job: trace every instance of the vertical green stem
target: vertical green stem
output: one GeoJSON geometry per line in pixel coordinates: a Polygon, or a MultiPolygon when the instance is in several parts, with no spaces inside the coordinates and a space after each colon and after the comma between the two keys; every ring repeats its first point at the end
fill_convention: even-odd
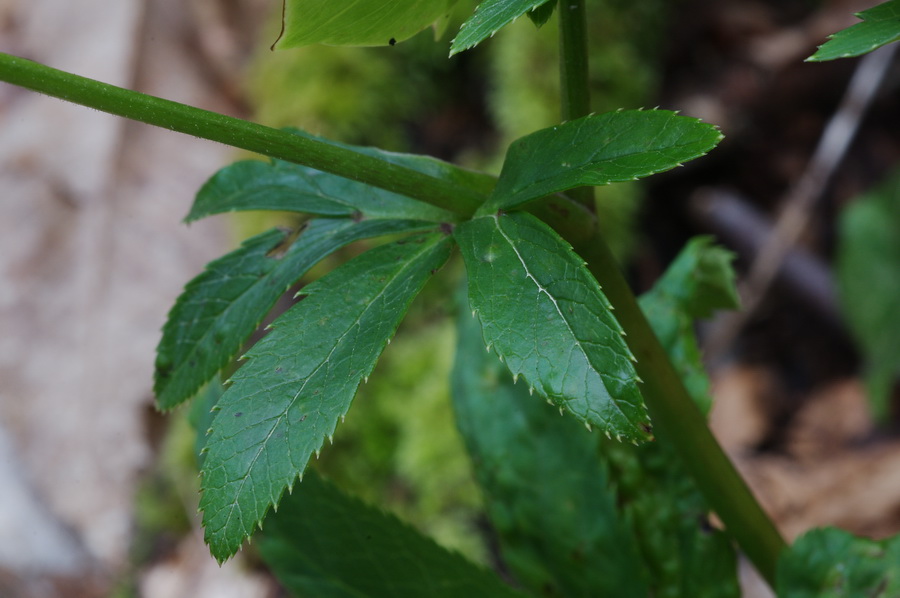
{"type": "MultiPolygon", "coordinates": [[[[586,29],[586,13],[585,0],[559,0],[558,11],[559,29],[560,77],[561,101],[561,120],[565,122],[585,116],[590,113],[590,91],[588,77],[588,51],[586,29]]],[[[589,187],[570,190],[567,194],[593,211],[593,189],[589,187]]]]}
{"type": "MultiPolygon", "coordinates": [[[[636,370],[644,382],[642,389],[658,438],[676,450],[707,500],[741,548],[765,579],[774,587],[777,559],[786,544],[710,431],[703,416],[692,400],[646,319],[604,240],[597,232],[593,239],[576,247],[616,309],[617,318],[627,333],[626,340],[637,359],[636,370]]],[[[588,83],[588,61],[585,0],[559,0],[561,99],[563,121],[587,115],[590,111],[590,91],[588,83]]],[[[582,188],[569,193],[587,206],[592,202],[592,188],[582,188]]]]}
{"type": "Polygon", "coordinates": [[[588,51],[586,29],[586,13],[585,0],[559,0],[559,40],[561,87],[561,116],[563,121],[568,121],[590,114],[590,92],[588,80],[588,51]]]}

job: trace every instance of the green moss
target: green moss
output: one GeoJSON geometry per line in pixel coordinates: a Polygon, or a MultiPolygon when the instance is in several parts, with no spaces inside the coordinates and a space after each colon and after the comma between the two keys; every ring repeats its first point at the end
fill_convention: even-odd
{"type": "MultiPolygon", "coordinates": [[[[370,145],[405,152],[410,146],[406,131],[410,125],[419,121],[442,100],[444,93],[440,86],[453,65],[447,60],[446,40],[436,41],[432,30],[427,30],[407,41],[392,47],[367,48],[314,45],[293,50],[274,52],[261,47],[249,65],[246,87],[257,120],[271,126],[295,126],[312,133],[351,143],[370,145]]],[[[272,34],[263,39],[274,38],[276,25],[273,17],[272,34]]]]}

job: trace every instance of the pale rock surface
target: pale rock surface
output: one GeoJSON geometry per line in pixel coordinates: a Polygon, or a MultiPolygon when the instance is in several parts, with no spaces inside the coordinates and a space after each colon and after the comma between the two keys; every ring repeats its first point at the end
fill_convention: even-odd
{"type": "MultiPolygon", "coordinates": [[[[185,283],[231,245],[223,219],[186,226],[180,223],[197,189],[208,176],[234,156],[230,148],[124,120],[0,83],[0,538],[0,595],[4,576],[72,575],[73,569],[114,579],[129,558],[135,482],[154,457],[142,421],[151,404],[153,354],[167,312],[185,283]]],[[[99,80],[215,110],[229,112],[181,38],[188,8],[180,1],[103,0],[0,0],[0,49],[99,80]]]]}

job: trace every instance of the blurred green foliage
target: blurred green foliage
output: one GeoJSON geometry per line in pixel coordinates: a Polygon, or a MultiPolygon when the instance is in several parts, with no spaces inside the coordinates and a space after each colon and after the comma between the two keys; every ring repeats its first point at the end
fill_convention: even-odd
{"type": "Polygon", "coordinates": [[[865,363],[864,375],[868,394],[876,415],[884,421],[890,413],[889,400],[895,383],[900,375],[900,278],[900,177],[899,170],[878,187],[852,203],[840,216],[837,262],[838,283],[843,311],[864,355],[865,363]]]}
{"type": "Polygon", "coordinates": [[[778,567],[777,588],[778,596],[790,598],[828,598],[861,597],[886,598],[900,595],[900,537],[894,537],[879,541],[854,536],[845,530],[829,527],[810,530],[798,538],[792,546],[780,558],[778,567]]]}

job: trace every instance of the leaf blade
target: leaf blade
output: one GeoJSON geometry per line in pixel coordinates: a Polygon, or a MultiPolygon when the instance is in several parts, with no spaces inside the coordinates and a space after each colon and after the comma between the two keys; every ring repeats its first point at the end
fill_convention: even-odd
{"type": "Polygon", "coordinates": [[[600,436],[588,433],[571,418],[558,417],[554,408],[530,397],[524,384],[514,384],[511,375],[498,360],[482,352],[480,324],[466,312],[458,315],[458,346],[451,379],[453,406],[485,503],[489,520],[497,533],[502,557],[519,582],[542,596],[590,596],[645,597],[649,595],[648,577],[630,529],[617,513],[617,498],[600,452],[600,436]]]}
{"type": "Polygon", "coordinates": [[[434,224],[411,221],[364,221],[317,219],[309,223],[280,259],[268,255],[288,239],[287,233],[274,229],[248,240],[238,249],[208,264],[204,272],[189,282],[169,313],[157,351],[154,378],[154,391],[160,409],[170,409],[188,399],[239,352],[242,343],[249,337],[281,295],[313,266],[329,254],[354,241],[389,234],[420,231],[433,228],[434,224]]]}
{"type": "Polygon", "coordinates": [[[581,260],[555,232],[529,213],[514,213],[477,218],[456,227],[455,234],[464,258],[469,279],[469,299],[472,309],[478,312],[488,347],[493,347],[515,377],[522,374],[540,394],[566,409],[585,424],[599,426],[610,435],[636,441],[649,439],[649,418],[639,390],[630,352],[622,337],[623,331],[611,313],[611,306],[581,260]]]}
{"type": "Polygon", "coordinates": [[[527,13],[530,20],[539,28],[546,24],[552,16],[558,4],[557,0],[546,0],[543,4],[539,5],[527,13]]]}
{"type": "Polygon", "coordinates": [[[510,146],[497,184],[491,197],[475,215],[482,215],[499,210],[508,210],[544,196],[578,187],[633,180],[674,168],[684,162],[704,155],[722,139],[721,133],[713,126],[692,118],[680,116],[673,112],[660,110],[633,110],[592,115],[539,131],[519,139],[510,146]]]}
{"type": "Polygon", "coordinates": [[[352,217],[374,219],[405,219],[437,222],[454,220],[456,216],[450,212],[404,196],[341,177],[292,163],[281,161],[266,162],[255,160],[245,160],[230,165],[220,170],[201,187],[185,221],[190,222],[212,215],[236,211],[263,210],[289,211],[331,217],[352,217]]]}
{"type": "Polygon", "coordinates": [[[849,205],[841,214],[839,220],[839,239],[837,251],[837,278],[840,304],[852,334],[861,348],[866,362],[864,376],[869,400],[877,417],[886,420],[890,413],[890,397],[893,384],[900,374],[900,313],[896,306],[900,297],[900,279],[896,276],[900,263],[900,237],[896,234],[900,223],[900,170],[889,176],[884,182],[849,205]]]}
{"type": "Polygon", "coordinates": [[[838,598],[848,596],[862,596],[885,597],[897,595],[900,590],[900,538],[896,536],[880,541],[857,537],[843,530],[830,527],[810,530],[800,537],[779,558],[776,587],[779,595],[794,598],[838,598]]]}
{"type": "Polygon", "coordinates": [[[331,0],[285,0],[282,35],[273,47],[280,50],[314,44],[368,46],[385,46],[405,40],[438,21],[446,15],[456,0],[393,0],[386,2],[379,0],[345,0],[337,10],[331,0]]]}
{"type": "Polygon", "coordinates": [[[366,377],[416,294],[435,270],[448,259],[451,240],[443,235],[433,235],[411,242],[399,242],[374,248],[341,266],[307,288],[307,297],[273,323],[272,331],[248,353],[249,362],[235,373],[232,386],[220,400],[207,445],[203,470],[201,507],[206,539],[214,556],[221,561],[234,554],[267,512],[302,473],[312,453],[319,450],[325,438],[332,435],[340,418],[345,414],[361,381],[366,377]]]}
{"type": "Polygon", "coordinates": [[[298,595],[326,598],[343,598],[347,596],[398,598],[426,596],[437,598],[463,598],[471,596],[493,596],[511,598],[523,595],[504,584],[494,575],[467,561],[458,554],[446,550],[393,516],[371,507],[342,492],[313,473],[305,478],[302,487],[284,499],[278,513],[268,516],[260,545],[261,554],[283,584],[298,595]]]}
{"type": "Polygon", "coordinates": [[[736,276],[730,265],[734,255],[730,252],[713,244],[711,238],[702,236],[691,239],[651,290],[640,297],[639,304],[694,401],[707,415],[713,401],[709,389],[709,380],[703,365],[693,326],[693,319],[709,318],[716,309],[734,309],[740,306],[734,281],[736,276]]]}
{"type": "Polygon", "coordinates": [[[900,40],[900,0],[890,0],[868,10],[855,14],[863,21],[829,36],[829,40],[822,44],[814,54],[805,60],[810,61],[825,61],[862,55],[890,43],[900,40]]]}
{"type": "Polygon", "coordinates": [[[516,385],[503,365],[480,351],[480,325],[466,313],[458,319],[458,349],[452,377],[453,405],[479,484],[484,492],[488,516],[498,533],[502,558],[523,585],[552,596],[585,596],[590,595],[733,598],[741,595],[736,578],[736,556],[726,533],[708,527],[709,507],[671,448],[662,439],[636,447],[613,442],[585,432],[570,418],[557,417],[542,402],[531,400],[522,384],[516,385]]]}
{"type": "MultiPolygon", "coordinates": [[[[531,12],[548,3],[548,0],[484,0],[478,6],[475,12],[461,27],[457,36],[451,43],[451,57],[455,54],[474,47],[486,39],[492,36],[501,28],[509,24],[522,15],[531,12]]],[[[549,15],[542,11],[541,15],[545,22],[549,15]]]]}

